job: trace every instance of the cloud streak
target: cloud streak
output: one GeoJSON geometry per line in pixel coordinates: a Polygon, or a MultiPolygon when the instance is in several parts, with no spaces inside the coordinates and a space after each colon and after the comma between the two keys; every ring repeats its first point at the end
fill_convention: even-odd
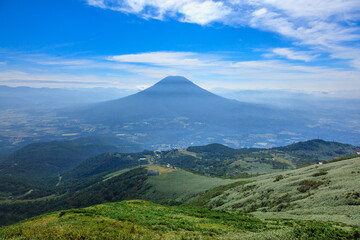
{"type": "Polygon", "coordinates": [[[289,48],[276,48],[272,49],[272,51],[273,54],[268,55],[271,56],[276,55],[284,57],[291,60],[299,60],[307,62],[309,62],[315,59],[318,55],[314,55],[313,53],[301,51],[294,51],[293,49],[289,48]]]}

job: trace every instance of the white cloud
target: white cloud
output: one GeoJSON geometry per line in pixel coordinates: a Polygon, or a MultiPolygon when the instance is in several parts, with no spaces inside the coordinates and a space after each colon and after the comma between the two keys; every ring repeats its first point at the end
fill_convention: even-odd
{"type": "Polygon", "coordinates": [[[293,49],[287,48],[274,48],[273,50],[272,48],[272,53],[289,59],[294,60],[299,60],[303,61],[308,62],[312,60],[317,57],[317,56],[312,53],[301,51],[294,51],[293,49]]]}
{"type": "MultiPolygon", "coordinates": [[[[193,52],[147,52],[143,53],[107,56],[92,58],[68,57],[64,58],[41,55],[11,55],[12,62],[16,58],[21,60],[19,66],[13,63],[8,66],[5,71],[0,70],[0,84],[15,86],[61,87],[76,87],[113,86],[124,88],[138,89],[138,86],[151,85],[169,75],[183,75],[203,87],[210,88],[257,89],[291,89],[303,91],[321,91],[356,90],[360,93],[360,71],[330,67],[318,66],[310,66],[303,62],[292,62],[281,60],[271,60],[241,61],[234,59],[234,55],[220,54],[208,54],[193,52]]],[[[351,49],[337,49],[339,57],[346,58],[351,49]]],[[[352,64],[360,64],[358,61],[352,64]]]]}
{"type": "Polygon", "coordinates": [[[96,7],[106,8],[105,2],[102,0],[87,0],[88,4],[96,7]]]}
{"type": "Polygon", "coordinates": [[[210,64],[209,60],[201,60],[198,58],[202,56],[198,54],[190,52],[163,52],[151,52],[135,54],[131,54],[112,56],[106,59],[119,62],[130,63],[139,63],[156,65],[163,66],[183,66],[194,67],[205,66],[210,64]]]}
{"type": "Polygon", "coordinates": [[[193,23],[197,23],[203,25],[205,25],[209,23],[214,21],[219,20],[225,17],[230,13],[231,13],[231,9],[225,6],[222,2],[205,1],[203,2],[191,2],[187,4],[185,4],[180,10],[179,8],[179,12],[183,14],[184,16],[181,20],[185,22],[193,23]]]}
{"type": "Polygon", "coordinates": [[[256,6],[262,6],[266,5],[283,11],[287,15],[293,18],[305,18],[311,20],[317,19],[321,19],[325,20],[331,17],[335,16],[339,19],[346,19],[353,15],[350,15],[360,9],[358,0],[299,0],[288,0],[284,1],[280,0],[252,0],[246,2],[256,6]]]}
{"type": "Polygon", "coordinates": [[[56,65],[73,66],[87,65],[91,64],[91,61],[87,60],[57,60],[59,61],[53,60],[41,60],[37,61],[38,64],[47,65],[56,65]]]}
{"type": "MultiPolygon", "coordinates": [[[[359,0],[247,0],[220,0],[216,1],[212,0],[180,0],[176,1],[172,0],[88,0],[88,4],[96,7],[107,8],[118,11],[136,14],[143,18],[153,18],[161,20],[172,18],[185,22],[207,25],[213,22],[217,22],[236,27],[243,26],[249,26],[258,29],[276,33],[293,40],[295,45],[299,45],[304,46],[320,54],[325,53],[334,58],[346,59],[353,63],[360,62],[360,56],[356,54],[347,54],[346,57],[336,54],[338,48],[351,44],[354,49],[360,49],[354,42],[360,41],[360,28],[357,26],[360,19],[360,7],[359,0]]],[[[287,56],[305,60],[304,56],[292,55],[289,53],[287,56]]],[[[356,63],[350,66],[358,66],[356,63]]]]}
{"type": "Polygon", "coordinates": [[[179,14],[182,16],[179,19],[180,21],[205,25],[215,21],[220,21],[230,13],[231,9],[222,2],[209,0],[194,1],[190,0],[179,0],[175,1],[171,0],[88,0],[87,3],[92,6],[111,9],[117,11],[136,14],[143,18],[163,19],[168,16],[173,18],[179,14]]]}

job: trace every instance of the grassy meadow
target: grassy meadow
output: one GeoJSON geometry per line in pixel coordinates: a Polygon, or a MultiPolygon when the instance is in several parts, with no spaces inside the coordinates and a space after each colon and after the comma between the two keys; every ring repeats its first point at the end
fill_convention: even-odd
{"type": "Polygon", "coordinates": [[[157,176],[150,176],[147,181],[148,184],[153,187],[145,194],[145,199],[155,200],[158,202],[165,202],[171,199],[171,203],[178,204],[185,202],[190,199],[212,188],[217,187],[221,185],[226,185],[235,182],[236,180],[204,176],[179,169],[174,170],[174,169],[165,168],[160,166],[151,166],[150,164],[149,169],[153,171],[159,171],[161,175],[157,176]]]}
{"type": "Polygon", "coordinates": [[[169,207],[139,200],[102,204],[82,209],[76,209],[56,212],[33,218],[14,225],[0,228],[0,239],[282,239],[286,240],[297,239],[355,239],[360,236],[358,230],[353,228],[336,224],[311,221],[279,220],[263,220],[242,214],[233,214],[201,208],[175,206],[169,207]]]}
{"type": "Polygon", "coordinates": [[[305,219],[340,222],[360,226],[360,157],[326,164],[318,164],[279,173],[269,174],[247,179],[249,183],[231,187],[220,192],[215,196],[209,196],[211,192],[203,194],[200,198],[208,200],[203,202],[203,205],[211,208],[236,212],[245,212],[261,218],[282,218],[305,219]]]}

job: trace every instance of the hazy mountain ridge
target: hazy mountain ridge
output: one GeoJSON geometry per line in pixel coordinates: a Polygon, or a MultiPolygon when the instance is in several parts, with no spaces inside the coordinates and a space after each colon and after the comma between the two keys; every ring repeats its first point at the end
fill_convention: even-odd
{"type": "Polygon", "coordinates": [[[111,88],[92,88],[88,89],[74,88],[75,89],[67,88],[42,88],[20,87],[11,87],[0,85],[0,110],[13,109],[33,111],[45,108],[46,109],[69,107],[76,105],[81,105],[103,101],[128,95],[134,92],[130,90],[111,88]]]}
{"type": "Polygon", "coordinates": [[[106,152],[133,152],[142,148],[138,145],[115,138],[98,136],[100,137],[88,137],[80,138],[68,141],[56,141],[30,144],[12,153],[4,160],[0,164],[0,173],[3,175],[13,175],[18,177],[39,178],[54,176],[74,167],[82,161],[90,157],[106,152]]]}
{"type": "Polygon", "coordinates": [[[94,104],[87,107],[74,109],[63,114],[69,117],[93,124],[105,124],[116,133],[126,136],[136,136],[137,140],[145,144],[152,149],[162,149],[161,145],[179,146],[183,147],[193,144],[201,145],[213,142],[226,143],[239,147],[264,146],[269,147],[283,145],[301,140],[312,139],[318,137],[342,141],[357,142],[358,134],[347,127],[338,129],[338,122],[334,128],[334,120],[326,118],[328,112],[324,111],[321,115],[313,114],[296,107],[283,109],[268,105],[256,103],[241,102],[218,96],[196,85],[184,77],[174,76],[169,76],[143,91],[120,99],[94,104]]]}
{"type": "MultiPolygon", "coordinates": [[[[349,108],[348,100],[338,102],[334,100],[329,102],[305,96],[294,96],[292,102],[299,98],[299,103],[283,108],[278,108],[277,104],[267,101],[250,103],[251,99],[247,102],[241,102],[218,96],[196,85],[183,77],[167,77],[153,86],[130,96],[105,102],[90,104],[89,99],[93,102],[125,95],[117,95],[111,89],[107,94],[101,93],[105,89],[82,90],[84,94],[75,95],[76,90],[72,93],[80,101],[88,105],[81,107],[75,104],[72,97],[65,94],[57,95],[57,91],[71,92],[73,90],[49,89],[15,88],[4,95],[9,97],[4,102],[6,109],[1,110],[0,139],[0,152],[8,152],[17,149],[29,143],[58,140],[62,141],[75,137],[98,135],[115,136],[127,141],[143,144],[147,149],[156,150],[163,150],[175,148],[185,148],[192,145],[203,145],[217,142],[237,148],[244,147],[270,147],[286,145],[295,142],[318,138],[354,144],[358,145],[360,140],[358,132],[359,126],[357,104],[355,99],[349,108]],[[21,99],[18,104],[12,105],[11,96],[21,99]],[[54,107],[67,105],[72,107],[55,111],[54,107]],[[25,103],[24,108],[32,111],[20,110],[21,102],[25,103]],[[34,92],[39,92],[40,99],[34,98],[34,92]],[[333,106],[336,110],[336,114],[333,113],[333,106]],[[44,107],[43,102],[49,107],[44,107]]],[[[288,102],[287,97],[278,101],[288,102]]],[[[246,93],[241,100],[246,100],[246,93]]]]}

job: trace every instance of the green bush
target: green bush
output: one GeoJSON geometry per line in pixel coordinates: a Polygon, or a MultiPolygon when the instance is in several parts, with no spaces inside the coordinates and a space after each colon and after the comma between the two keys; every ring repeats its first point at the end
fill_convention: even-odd
{"type": "Polygon", "coordinates": [[[329,173],[325,170],[320,170],[319,172],[315,173],[312,175],[313,177],[322,176],[327,174],[329,173]]]}
{"type": "Polygon", "coordinates": [[[275,178],[274,182],[280,181],[280,180],[284,179],[284,176],[282,175],[277,175],[275,178]]]}

